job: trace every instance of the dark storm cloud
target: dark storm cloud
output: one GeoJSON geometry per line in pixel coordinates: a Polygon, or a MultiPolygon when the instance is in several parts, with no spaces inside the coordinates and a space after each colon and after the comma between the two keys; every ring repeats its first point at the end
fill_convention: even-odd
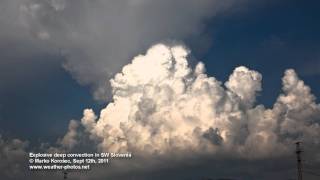
{"type": "MultiPolygon", "coordinates": [[[[198,1],[168,0],[163,1],[131,0],[122,1],[112,0],[108,1],[96,0],[50,0],[46,1],[34,0],[6,0],[1,2],[0,6],[2,7],[0,23],[2,28],[0,34],[1,41],[5,46],[11,43],[26,44],[29,46],[22,48],[39,53],[48,48],[66,57],[64,64],[65,69],[69,71],[78,82],[85,85],[90,85],[94,90],[95,97],[103,100],[109,88],[104,88],[108,83],[104,80],[109,78],[123,66],[134,55],[154,43],[160,41],[168,39],[180,40],[193,37],[200,37],[204,26],[204,20],[229,11],[241,1],[229,0],[225,1],[213,0],[198,1]]],[[[3,63],[9,63],[6,59],[2,58],[3,63]]],[[[14,50],[9,50],[8,53],[14,53],[14,50]]]]}

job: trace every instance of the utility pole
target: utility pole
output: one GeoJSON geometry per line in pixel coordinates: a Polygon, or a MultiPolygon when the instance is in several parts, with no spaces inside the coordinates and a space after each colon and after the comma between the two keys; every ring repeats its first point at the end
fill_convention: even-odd
{"type": "Polygon", "coordinates": [[[67,179],[67,172],[65,170],[63,174],[64,174],[64,179],[67,179]]]}
{"type": "Polygon", "coordinates": [[[301,153],[303,152],[300,145],[301,145],[302,142],[297,142],[295,143],[296,145],[296,149],[297,165],[297,170],[298,180],[302,180],[302,166],[301,153]]]}

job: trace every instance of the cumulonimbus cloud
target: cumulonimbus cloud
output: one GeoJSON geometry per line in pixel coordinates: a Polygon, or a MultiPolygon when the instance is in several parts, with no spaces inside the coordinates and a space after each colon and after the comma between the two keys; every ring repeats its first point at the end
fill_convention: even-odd
{"type": "Polygon", "coordinates": [[[112,88],[113,100],[97,115],[90,109],[85,109],[81,122],[86,132],[90,134],[91,139],[97,141],[100,151],[131,152],[145,156],[152,155],[158,155],[162,157],[171,157],[188,152],[201,155],[225,154],[234,157],[257,159],[284,155],[290,151],[293,143],[298,140],[318,146],[320,134],[319,118],[320,112],[320,105],[315,103],[315,97],[311,94],[310,89],[297,75],[293,69],[286,70],[282,79],[283,85],[282,91],[272,108],[267,108],[255,101],[258,92],[262,90],[261,86],[262,74],[242,66],[235,68],[229,79],[224,85],[213,77],[209,77],[205,72],[205,66],[200,61],[193,70],[188,63],[189,50],[181,45],[172,45],[158,44],[153,46],[143,55],[136,56],[131,63],[123,67],[121,72],[117,74],[110,80],[112,88]]]}
{"type": "MultiPolygon", "coordinates": [[[[184,162],[189,162],[200,163],[208,158],[225,159],[250,159],[259,160],[273,157],[282,158],[292,154],[293,142],[302,141],[307,145],[311,145],[314,149],[319,148],[320,127],[319,125],[320,105],[315,103],[315,98],[310,89],[298,76],[293,69],[286,70],[282,79],[282,91],[271,109],[256,103],[256,97],[261,89],[262,74],[242,66],[236,68],[224,84],[213,77],[209,77],[205,71],[205,66],[201,61],[193,68],[188,63],[190,52],[184,45],[175,45],[157,44],[149,48],[146,53],[137,56],[117,74],[110,81],[112,89],[112,100],[97,116],[92,109],[84,109],[81,121],[71,120],[69,124],[69,130],[63,138],[59,139],[56,147],[45,147],[40,150],[51,152],[65,152],[78,150],[79,144],[86,144],[89,139],[94,146],[90,148],[97,149],[102,152],[132,152],[135,158],[130,161],[113,161],[111,167],[99,167],[83,178],[99,178],[108,176],[117,180],[121,173],[126,180],[126,174],[135,171],[148,174],[148,170],[169,165],[175,167],[184,162]]],[[[0,155],[5,162],[0,164],[0,169],[5,177],[22,177],[25,171],[27,142],[19,140],[3,141],[0,136],[0,155]],[[21,170],[22,174],[15,172],[14,166],[21,170]]],[[[312,151],[312,157],[319,163],[320,152],[312,151]]],[[[43,176],[40,172],[29,176],[36,178],[43,176]]],[[[54,174],[56,178],[60,174],[54,174]]]]}

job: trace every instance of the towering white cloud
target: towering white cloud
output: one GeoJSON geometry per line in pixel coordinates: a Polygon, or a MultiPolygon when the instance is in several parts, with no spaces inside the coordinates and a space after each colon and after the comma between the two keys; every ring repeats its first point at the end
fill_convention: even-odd
{"type": "Polygon", "coordinates": [[[100,151],[131,151],[137,154],[150,155],[157,155],[165,157],[191,152],[213,156],[218,153],[245,158],[261,158],[273,156],[280,156],[287,152],[292,147],[292,143],[298,140],[319,145],[318,137],[320,137],[319,121],[320,106],[315,103],[315,97],[310,93],[310,88],[301,81],[293,70],[287,70],[283,78],[283,92],[277,100],[272,109],[266,108],[262,105],[255,105],[256,94],[261,90],[262,75],[245,67],[236,68],[223,88],[223,84],[213,77],[208,77],[205,73],[205,66],[200,62],[193,70],[188,64],[189,50],[180,45],[170,45],[158,44],[153,46],[143,55],[136,56],[131,63],[123,67],[121,72],[117,74],[110,80],[112,88],[113,100],[101,112],[99,116],[95,115],[93,111],[89,109],[84,110],[84,116],[81,122],[93,139],[98,140],[100,151]]]}
{"type": "Polygon", "coordinates": [[[303,81],[298,78],[294,70],[290,69],[285,72],[285,75],[282,80],[283,82],[283,88],[284,94],[280,95],[274,107],[274,111],[279,117],[280,129],[281,134],[288,136],[286,139],[290,138],[290,136],[294,136],[302,138],[306,141],[310,141],[314,143],[319,144],[320,143],[319,138],[320,129],[319,125],[320,105],[315,103],[315,98],[313,94],[311,94],[309,87],[305,85],[303,81]]]}
{"type": "MultiPolygon", "coordinates": [[[[315,103],[315,99],[310,90],[292,69],[286,70],[282,81],[283,85],[282,92],[271,109],[255,102],[257,93],[262,90],[261,86],[262,74],[244,67],[237,67],[224,84],[205,73],[205,65],[200,62],[193,68],[189,66],[188,61],[190,51],[182,45],[172,45],[158,44],[153,46],[144,54],[137,56],[117,74],[110,81],[112,89],[112,101],[97,115],[90,109],[85,109],[81,121],[70,120],[67,134],[61,139],[57,141],[58,147],[45,147],[41,149],[50,152],[63,152],[72,151],[91,140],[96,147],[89,147],[95,150],[113,152],[131,152],[135,155],[132,161],[112,161],[110,168],[102,167],[94,168],[93,171],[80,178],[87,179],[106,177],[117,179],[128,179],[130,172],[135,171],[148,174],[151,168],[168,166],[175,167],[185,162],[202,163],[204,158],[222,159],[227,162],[237,159],[252,159],[256,160],[276,157],[280,159],[292,154],[292,150],[296,141],[303,141],[305,145],[312,148],[309,154],[316,163],[320,163],[320,153],[316,151],[320,146],[320,118],[320,105],[315,103]]],[[[27,143],[19,140],[4,141],[0,136],[0,175],[10,178],[22,177],[26,170],[26,149],[27,143]]],[[[32,179],[40,179],[46,175],[42,173],[35,173],[28,176],[32,179]]],[[[56,172],[52,178],[60,177],[56,172]]],[[[79,178],[79,174],[74,174],[74,178],[79,178]]]]}
{"type": "Polygon", "coordinates": [[[255,101],[256,93],[256,92],[261,91],[261,84],[262,76],[257,72],[249,69],[245,67],[241,66],[242,67],[237,67],[231,75],[229,79],[225,84],[228,89],[240,97],[242,101],[245,106],[252,106],[255,101]]]}

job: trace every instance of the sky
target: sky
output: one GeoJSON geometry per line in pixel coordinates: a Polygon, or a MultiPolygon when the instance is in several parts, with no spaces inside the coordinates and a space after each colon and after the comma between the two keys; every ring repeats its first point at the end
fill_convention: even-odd
{"type": "MultiPolygon", "coordinates": [[[[96,151],[120,150],[134,150],[137,154],[150,153],[145,151],[144,142],[127,139],[127,143],[139,142],[137,146],[115,147],[108,145],[109,137],[136,137],[138,133],[148,133],[149,129],[139,123],[130,124],[136,131],[121,130],[120,134],[104,134],[103,125],[108,124],[116,129],[121,129],[119,123],[128,120],[118,114],[126,114],[128,110],[120,107],[126,106],[139,108],[132,118],[153,127],[170,127],[170,120],[182,127],[172,130],[178,136],[192,132],[196,126],[203,129],[203,137],[213,137],[213,146],[204,143],[196,138],[192,143],[197,145],[195,153],[202,151],[205,146],[210,152],[196,159],[194,164],[184,165],[185,159],[179,157],[169,170],[164,165],[177,147],[190,148],[190,144],[181,137],[173,140],[173,145],[168,148],[160,143],[170,130],[165,129],[159,130],[159,137],[151,138],[156,151],[160,151],[159,162],[153,162],[150,169],[126,170],[134,173],[137,179],[163,178],[168,179],[186,179],[187,174],[192,179],[204,177],[240,179],[273,179],[296,178],[292,169],[295,165],[288,152],[287,140],[298,140],[291,137],[292,130],[288,124],[284,134],[279,135],[280,131],[272,129],[255,125],[253,129],[260,129],[272,137],[276,134],[278,140],[271,140],[256,151],[244,146],[244,152],[221,153],[220,151],[229,151],[243,141],[254,144],[254,130],[247,133],[235,130],[243,123],[250,122],[250,117],[267,116],[270,110],[279,123],[286,120],[281,115],[285,104],[290,104],[290,100],[280,99],[282,93],[288,98],[293,96],[300,101],[307,99],[305,104],[293,103],[289,107],[298,107],[289,111],[291,119],[311,118],[305,125],[297,124],[302,130],[296,133],[303,135],[315,148],[320,146],[313,140],[319,137],[319,100],[312,97],[320,97],[320,47],[319,2],[315,0],[304,1],[296,0],[265,1],[231,0],[221,2],[217,0],[193,1],[152,1],[140,0],[122,1],[56,0],[48,1],[26,0],[3,0],[0,5],[0,134],[10,145],[10,139],[17,138],[30,144],[23,150],[37,149],[43,142],[69,149],[67,135],[70,130],[71,120],[75,120],[84,130],[75,130],[79,134],[88,134],[99,137],[103,141],[96,144],[96,151]],[[206,103],[208,98],[212,98],[210,109],[206,106],[199,105],[200,111],[190,111],[190,117],[201,116],[198,121],[190,126],[180,122],[179,117],[170,111],[172,117],[159,121],[160,114],[168,111],[163,103],[151,92],[167,88],[159,84],[167,82],[175,93],[180,94],[180,84],[176,85],[181,79],[186,83],[183,87],[193,89],[183,94],[192,100],[182,100],[171,96],[171,106],[175,107],[183,103],[202,102],[206,103]],[[239,124],[225,125],[219,117],[211,114],[217,109],[229,118],[230,114],[240,112],[239,124]],[[218,82],[202,79],[203,83],[209,81],[209,91],[205,90],[203,97],[199,95],[201,91],[194,89],[201,74],[215,78],[218,82]],[[168,56],[173,56],[176,70],[165,75],[162,65],[149,63],[156,59],[168,63],[168,56]],[[304,85],[296,90],[289,85],[296,77],[310,88],[310,93],[304,85]],[[216,119],[215,126],[206,130],[208,117],[216,119]],[[142,93],[142,99],[135,100],[131,92],[142,93]],[[252,151],[258,154],[253,160],[245,155],[252,151]],[[230,145],[219,149],[220,139],[230,145]],[[184,58],[188,59],[189,69],[183,66],[184,58]],[[108,112],[110,117],[99,115],[101,110],[108,112]],[[215,96],[225,100],[216,104],[215,96]],[[205,65],[205,70],[200,69],[199,60],[205,65]],[[267,172],[263,172],[263,163],[269,168],[267,172]],[[131,61],[140,54],[142,60],[131,61]],[[190,70],[196,75],[182,74],[190,70]],[[280,158],[283,162],[272,168],[280,158]],[[149,86],[154,90],[139,90],[149,86]],[[230,137],[224,136],[222,132],[231,133],[230,137]],[[227,107],[228,102],[232,107],[230,111],[227,107]],[[264,105],[262,109],[255,108],[260,105],[264,105]],[[280,153],[269,155],[276,150],[280,153]],[[172,52],[167,52],[168,48],[173,48],[172,52]],[[160,55],[157,51],[163,52],[164,56],[160,55]],[[240,66],[247,67],[236,70],[240,66]]],[[[109,172],[105,176],[102,169],[97,169],[98,176],[119,179],[128,179],[128,175],[109,172]]],[[[318,155],[315,162],[310,162],[312,167],[319,170],[320,159],[319,151],[311,148],[310,152],[318,155]]],[[[149,156],[137,158],[137,162],[144,163],[149,156]]],[[[189,111],[178,108],[175,112],[184,113],[189,111]]],[[[5,172],[0,174],[9,179],[5,172]]],[[[4,172],[11,168],[0,169],[4,172]]]]}

